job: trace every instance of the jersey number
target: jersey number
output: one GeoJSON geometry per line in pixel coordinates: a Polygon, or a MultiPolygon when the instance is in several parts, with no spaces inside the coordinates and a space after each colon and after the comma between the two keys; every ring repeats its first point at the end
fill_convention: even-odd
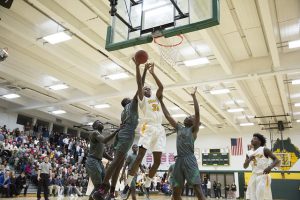
{"type": "Polygon", "coordinates": [[[155,111],[159,111],[159,105],[157,104],[152,104],[152,111],[157,112],[155,111]]]}

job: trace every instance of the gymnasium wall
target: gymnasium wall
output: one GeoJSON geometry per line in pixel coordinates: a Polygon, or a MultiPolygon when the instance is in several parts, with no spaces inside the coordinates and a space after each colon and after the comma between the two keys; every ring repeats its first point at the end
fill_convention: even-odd
{"type": "Polygon", "coordinates": [[[11,129],[20,128],[18,129],[23,130],[24,127],[21,125],[19,125],[16,123],[18,114],[16,113],[5,113],[0,107],[0,126],[6,125],[7,129],[13,130],[11,129]]]}
{"type": "MultiPolygon", "coordinates": [[[[271,147],[270,142],[269,132],[258,130],[248,128],[242,129],[242,134],[237,134],[237,131],[229,129],[221,129],[219,134],[213,133],[207,128],[203,129],[200,129],[197,140],[195,142],[195,154],[198,160],[200,170],[218,170],[222,171],[227,170],[243,170],[243,163],[245,159],[246,155],[247,146],[251,141],[253,133],[258,132],[264,135],[267,139],[267,147],[270,148],[271,147]],[[202,166],[201,159],[202,159],[201,154],[203,149],[218,148],[226,148],[230,149],[231,145],[230,138],[237,138],[242,136],[243,150],[243,155],[239,156],[234,156],[230,155],[230,166],[202,166]]],[[[170,164],[172,164],[172,156],[177,154],[176,151],[176,134],[167,137],[167,145],[165,157],[162,161],[160,168],[162,170],[167,170],[170,164]]],[[[293,145],[300,149],[300,127],[296,123],[293,129],[287,129],[283,131],[283,140],[290,138],[293,145]]],[[[296,159],[296,164],[292,163],[293,167],[284,170],[300,171],[300,161],[299,156],[296,159]]],[[[147,152],[146,157],[143,162],[144,164],[149,165],[153,159],[150,158],[150,152],[147,152]]],[[[273,141],[281,137],[277,131],[273,131],[273,141]]],[[[136,138],[136,142],[139,140],[136,138]]],[[[249,167],[248,170],[252,170],[249,167]]]]}

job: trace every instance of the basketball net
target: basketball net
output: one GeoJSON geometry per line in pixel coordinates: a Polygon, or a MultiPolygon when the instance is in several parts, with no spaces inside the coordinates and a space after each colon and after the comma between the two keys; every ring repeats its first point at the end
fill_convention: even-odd
{"type": "Polygon", "coordinates": [[[178,59],[179,54],[179,50],[178,46],[182,44],[183,40],[183,36],[181,35],[177,35],[173,37],[166,38],[163,36],[153,34],[153,39],[154,43],[157,47],[160,53],[160,64],[163,65],[166,63],[173,67],[176,66],[178,59]]]}

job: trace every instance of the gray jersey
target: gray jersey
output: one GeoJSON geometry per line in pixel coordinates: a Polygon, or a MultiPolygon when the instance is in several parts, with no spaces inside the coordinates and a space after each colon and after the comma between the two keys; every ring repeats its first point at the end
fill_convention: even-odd
{"type": "Polygon", "coordinates": [[[126,160],[126,163],[128,163],[128,170],[130,171],[133,165],[135,160],[136,160],[137,154],[133,154],[133,153],[129,155],[128,156],[126,160]]]}
{"type": "MultiPolygon", "coordinates": [[[[123,112],[122,110],[121,119],[122,123],[124,127],[119,131],[122,132],[122,130],[132,130],[134,135],[134,130],[135,130],[138,124],[138,105],[137,100],[133,99],[130,103],[125,106],[123,112]]],[[[119,135],[121,135],[120,132],[119,135]]]]}
{"type": "Polygon", "coordinates": [[[104,150],[104,146],[103,142],[100,141],[99,136],[101,136],[101,135],[98,131],[94,131],[94,132],[90,134],[90,143],[89,156],[91,156],[100,160],[102,159],[103,154],[104,150]]]}
{"type": "Polygon", "coordinates": [[[176,140],[177,151],[178,157],[181,157],[194,155],[194,140],[192,131],[192,127],[187,128],[179,124],[177,124],[177,142],[176,140]]]}

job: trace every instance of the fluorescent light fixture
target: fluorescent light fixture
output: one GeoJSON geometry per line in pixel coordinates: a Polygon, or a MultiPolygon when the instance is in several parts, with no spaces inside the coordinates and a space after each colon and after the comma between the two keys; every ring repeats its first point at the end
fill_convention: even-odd
{"type": "Polygon", "coordinates": [[[299,119],[295,121],[297,122],[298,124],[300,121],[299,119]]]}
{"type": "Polygon", "coordinates": [[[21,96],[17,94],[7,94],[2,96],[5,98],[10,99],[20,98],[19,97],[21,96]]]}
{"type": "Polygon", "coordinates": [[[239,119],[244,119],[248,118],[251,119],[255,117],[256,116],[250,115],[242,115],[244,116],[240,116],[236,117],[239,119]]]}
{"type": "Polygon", "coordinates": [[[228,89],[217,89],[215,90],[211,90],[210,92],[212,95],[225,94],[230,92],[230,90],[228,89]]]}
{"type": "Polygon", "coordinates": [[[293,115],[300,115],[300,112],[293,112],[293,115]]]}
{"type": "Polygon", "coordinates": [[[44,37],[42,38],[51,44],[55,44],[66,41],[72,39],[70,35],[69,35],[64,32],[60,32],[53,34],[52,34],[44,37]]]}
{"type": "Polygon", "coordinates": [[[93,107],[101,109],[104,108],[108,108],[111,106],[108,104],[98,104],[100,105],[96,105],[93,107]]]}
{"type": "Polygon", "coordinates": [[[53,90],[61,90],[66,89],[69,87],[65,84],[59,84],[55,85],[48,87],[53,90]]]}
{"type": "Polygon", "coordinates": [[[253,123],[249,122],[251,123],[241,123],[240,126],[253,126],[255,124],[253,123]]]}
{"type": "Polygon", "coordinates": [[[296,40],[294,41],[290,41],[288,44],[290,49],[295,48],[296,48],[300,47],[300,40],[296,40]]]}
{"type": "Polygon", "coordinates": [[[227,112],[233,113],[237,112],[241,112],[245,110],[242,108],[231,108],[233,109],[228,109],[227,112]]]}
{"type": "Polygon", "coordinates": [[[185,66],[189,67],[192,66],[201,65],[208,64],[209,62],[209,60],[205,57],[201,58],[191,60],[185,61],[182,62],[186,65],[185,66]]]}
{"type": "Polygon", "coordinates": [[[238,103],[244,103],[244,101],[242,100],[228,100],[230,101],[226,101],[225,104],[228,105],[234,105],[236,103],[240,104],[238,103]]]}
{"type": "Polygon", "coordinates": [[[86,124],[90,126],[93,125],[93,122],[89,122],[90,123],[86,124]]]}
{"type": "Polygon", "coordinates": [[[199,126],[200,129],[204,129],[206,127],[202,125],[199,126]]]}
{"type": "Polygon", "coordinates": [[[295,103],[294,105],[295,107],[299,107],[300,105],[300,103],[295,103]]]}
{"type": "Polygon", "coordinates": [[[172,117],[177,118],[182,118],[188,116],[185,114],[173,114],[172,117]]]}
{"type": "Polygon", "coordinates": [[[171,107],[170,110],[176,111],[181,109],[178,107],[171,107]]]}
{"type": "Polygon", "coordinates": [[[129,76],[126,72],[122,72],[120,73],[108,75],[105,77],[112,80],[124,79],[129,77],[129,76]]]}
{"type": "Polygon", "coordinates": [[[51,112],[54,114],[58,114],[56,115],[60,114],[63,114],[67,112],[63,110],[56,110],[51,112]]]}
{"type": "Polygon", "coordinates": [[[300,84],[300,79],[296,79],[298,80],[292,80],[292,85],[296,85],[300,84]]]}

